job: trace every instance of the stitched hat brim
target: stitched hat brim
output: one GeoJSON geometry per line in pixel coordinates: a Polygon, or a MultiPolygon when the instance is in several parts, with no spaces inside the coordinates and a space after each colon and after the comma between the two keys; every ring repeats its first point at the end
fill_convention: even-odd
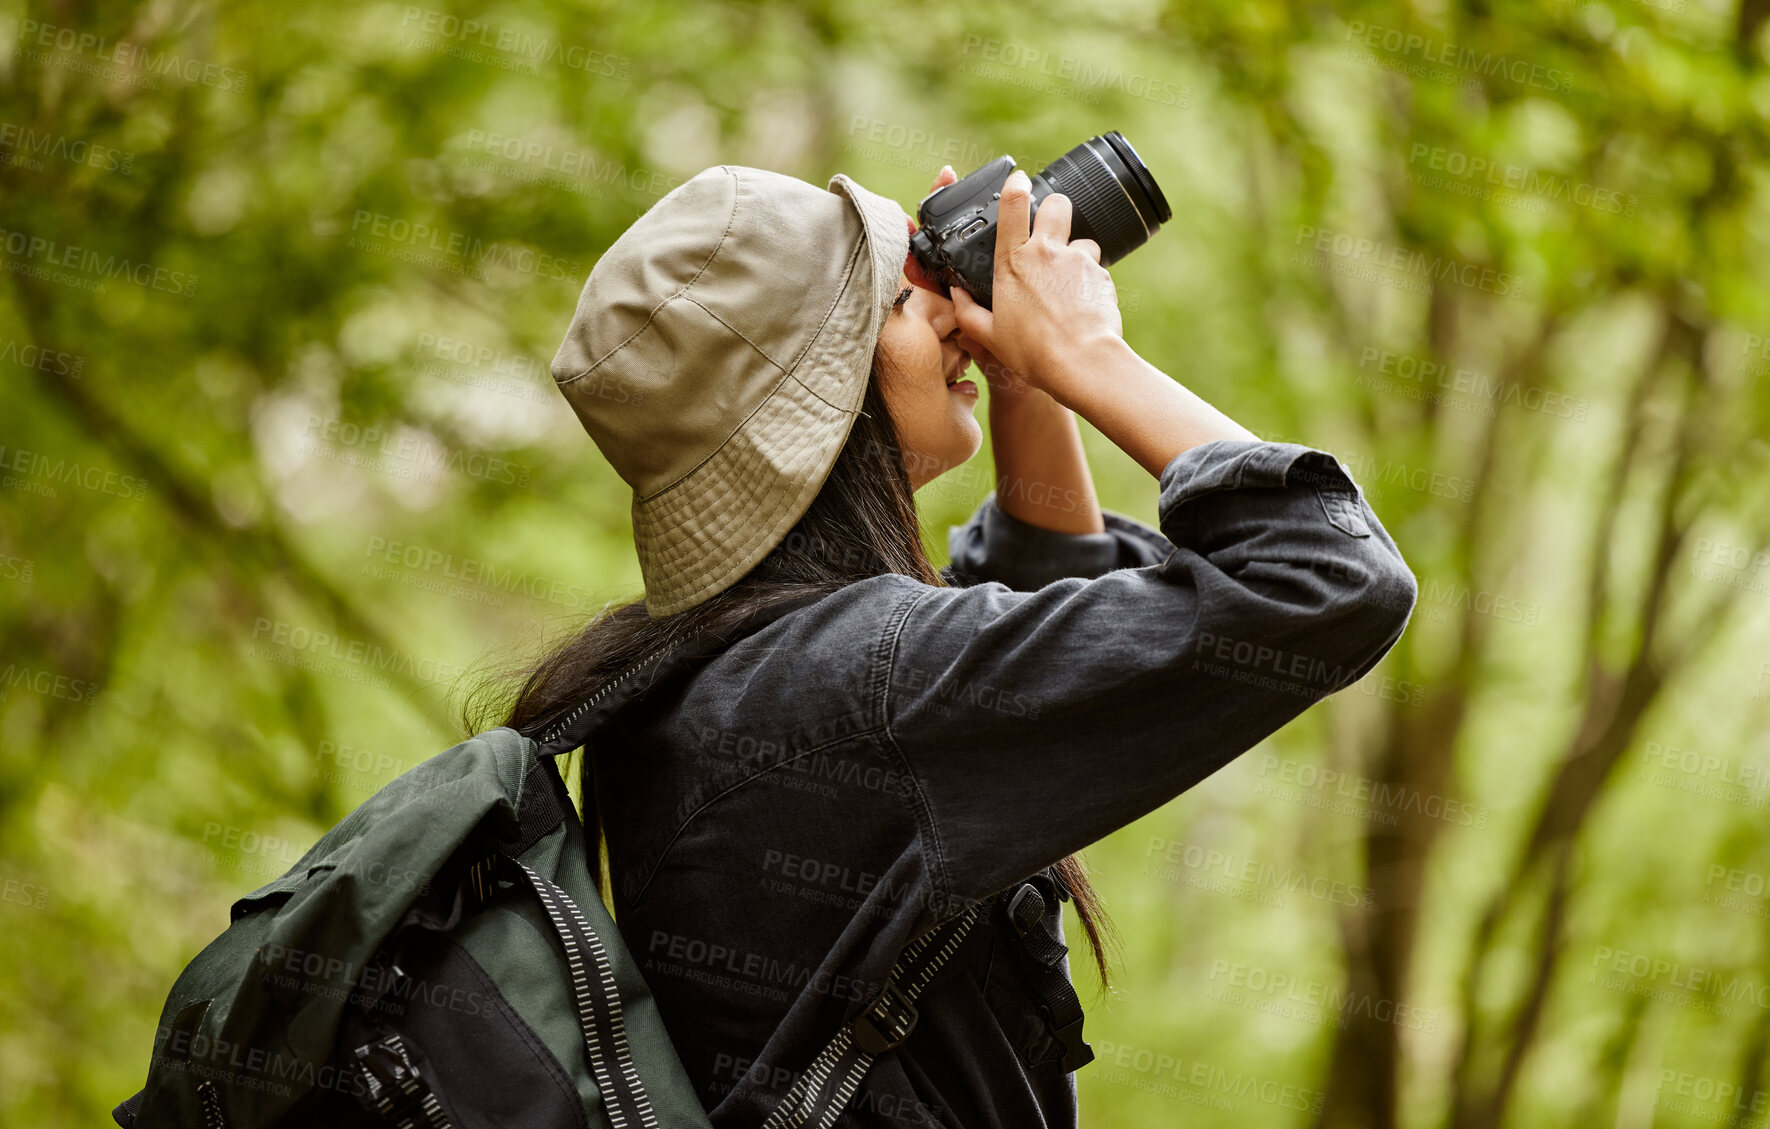
{"type": "Polygon", "coordinates": [[[763,402],[712,455],[680,480],[653,496],[632,501],[635,542],[645,583],[647,615],[656,620],[689,609],[736,582],[778,545],[808,508],[827,479],[862,404],[877,339],[908,252],[908,231],[900,207],[839,174],[829,183],[855,206],[863,221],[864,237],[853,249],[838,296],[812,342],[763,402]]]}

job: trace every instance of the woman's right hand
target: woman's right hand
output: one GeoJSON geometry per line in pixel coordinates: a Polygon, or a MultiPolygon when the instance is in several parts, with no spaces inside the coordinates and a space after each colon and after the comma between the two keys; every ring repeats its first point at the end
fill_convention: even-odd
{"type": "Polygon", "coordinates": [[[1122,321],[1111,276],[1099,263],[1100,247],[1091,239],[1069,240],[1073,210],[1070,199],[1058,193],[1044,198],[1029,227],[1031,196],[1029,177],[1018,168],[1006,179],[999,198],[991,309],[985,309],[958,285],[950,289],[959,326],[1004,364],[1061,402],[1068,402],[1090,375],[1088,365],[1073,363],[1095,344],[1122,338],[1122,321]]]}

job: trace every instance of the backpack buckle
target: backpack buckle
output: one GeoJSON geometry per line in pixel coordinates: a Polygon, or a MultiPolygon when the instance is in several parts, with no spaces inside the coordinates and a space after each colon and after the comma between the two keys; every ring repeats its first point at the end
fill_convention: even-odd
{"type": "Polygon", "coordinates": [[[390,1032],[379,1040],[358,1047],[353,1051],[363,1088],[356,1097],[365,1109],[397,1122],[422,1118],[430,1120],[425,1109],[431,1092],[427,1082],[412,1059],[405,1044],[398,1034],[390,1032]]]}
{"type": "Polygon", "coordinates": [[[870,1055],[876,1056],[903,1043],[916,1025],[919,1014],[913,1003],[905,996],[894,982],[887,980],[880,991],[853,1021],[854,1038],[857,1045],[870,1055]]]}
{"type": "Polygon", "coordinates": [[[1065,1052],[1060,1068],[1067,1073],[1072,1072],[1092,1061],[1095,1057],[1094,1049],[1082,1038],[1083,1017],[1079,1016],[1074,1021],[1061,1028],[1054,1029],[1053,1034],[1064,1046],[1065,1052]]]}
{"type": "Polygon", "coordinates": [[[1046,911],[1047,902],[1037,883],[1026,881],[1017,888],[1006,904],[1007,915],[1018,935],[1023,938],[1041,921],[1046,911]]]}
{"type": "Polygon", "coordinates": [[[1010,923],[1018,935],[1023,966],[1030,975],[1034,999],[1048,1031],[1065,1048],[1060,1068],[1068,1074],[1094,1060],[1096,1054],[1082,1036],[1084,1015],[1074,988],[1059,966],[1068,949],[1042,926],[1046,914],[1063,899],[1063,886],[1042,873],[1022,883],[1005,904],[1010,923]]]}

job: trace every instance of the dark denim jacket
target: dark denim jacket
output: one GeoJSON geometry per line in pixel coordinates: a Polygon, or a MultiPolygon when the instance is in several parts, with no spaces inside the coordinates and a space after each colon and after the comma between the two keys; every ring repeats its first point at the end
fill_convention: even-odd
{"type": "MultiPolygon", "coordinates": [[[[648,694],[617,710],[591,743],[618,920],[715,1126],[752,1129],[835,1031],[873,995],[905,945],[930,925],[1015,884],[1163,805],[1375,665],[1404,630],[1418,591],[1411,571],[1344,466],[1327,453],[1291,443],[1219,440],[1179,454],[1160,475],[1160,532],[1113,513],[1103,535],[1059,535],[1007,517],[989,497],[951,539],[950,587],[933,587],[894,573],[855,583],[739,639],[666,693],[648,694]]],[[[877,1059],[842,1124],[862,1126],[1076,1126],[1075,1085],[992,924],[967,951],[975,955],[922,996],[920,1022],[905,1044],[877,1059]]]]}

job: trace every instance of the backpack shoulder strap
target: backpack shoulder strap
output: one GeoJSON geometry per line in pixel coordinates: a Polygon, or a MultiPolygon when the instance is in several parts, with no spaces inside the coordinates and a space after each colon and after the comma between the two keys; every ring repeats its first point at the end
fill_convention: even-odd
{"type": "Polygon", "coordinates": [[[1046,907],[1068,897],[1065,888],[1051,876],[1041,874],[926,931],[907,948],[878,994],[834,1037],[798,1078],[764,1123],[762,1129],[830,1129],[852,1099],[874,1058],[906,1041],[918,1018],[915,1000],[952,957],[979,920],[1000,903],[1016,933],[1016,947],[1052,1034],[1066,1047],[1061,1069],[1069,1073],[1094,1060],[1094,1050],[1082,1039],[1083,1011],[1073,986],[1059,964],[1067,950],[1044,922],[1046,907]]]}
{"type": "Polygon", "coordinates": [[[876,1056],[905,1042],[920,1017],[914,1002],[948,962],[994,901],[972,905],[959,915],[928,929],[906,948],[880,990],[854,1018],[843,1026],[803,1072],[764,1123],[761,1129],[829,1129],[846,1108],[876,1056]]]}
{"type": "Polygon", "coordinates": [[[777,601],[717,629],[706,629],[683,644],[668,647],[641,660],[619,673],[584,701],[534,735],[542,758],[560,755],[584,745],[593,732],[627,702],[728,647],[741,638],[755,632],[791,612],[821,600],[828,592],[814,592],[777,601]]]}

